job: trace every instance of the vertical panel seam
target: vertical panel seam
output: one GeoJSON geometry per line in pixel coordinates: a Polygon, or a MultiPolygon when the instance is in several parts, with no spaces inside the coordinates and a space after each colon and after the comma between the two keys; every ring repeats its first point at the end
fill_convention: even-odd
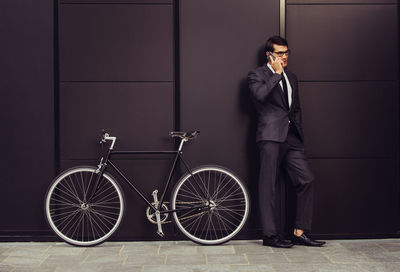
{"type": "Polygon", "coordinates": [[[179,0],[173,0],[173,26],[174,34],[173,32],[174,50],[173,54],[174,58],[174,84],[173,97],[174,101],[173,116],[174,121],[173,128],[175,130],[180,130],[180,113],[181,115],[180,106],[180,49],[180,21],[179,19],[180,15],[179,0]]]}
{"type": "Polygon", "coordinates": [[[280,36],[284,38],[285,38],[286,34],[286,0],[280,0],[280,36]]]}
{"type": "Polygon", "coordinates": [[[54,86],[53,95],[53,107],[54,141],[54,176],[58,175],[60,171],[60,133],[59,126],[60,128],[59,96],[60,88],[59,59],[59,1],[53,1],[53,43],[53,51],[54,79],[53,88],[54,86]]]}

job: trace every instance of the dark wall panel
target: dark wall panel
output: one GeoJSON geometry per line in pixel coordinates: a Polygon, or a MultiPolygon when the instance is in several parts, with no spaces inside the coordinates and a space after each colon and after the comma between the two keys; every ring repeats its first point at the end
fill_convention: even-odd
{"type": "Polygon", "coordinates": [[[60,3],[68,3],[77,4],[88,3],[99,4],[103,3],[110,4],[119,4],[123,3],[132,4],[172,4],[173,0],[117,0],[119,1],[113,0],[60,0],[60,3]]]}
{"type": "Polygon", "coordinates": [[[286,0],[287,5],[288,4],[347,4],[345,5],[354,4],[393,4],[397,3],[397,0],[286,0]]]}
{"type": "Polygon", "coordinates": [[[396,233],[398,225],[398,192],[396,184],[393,179],[398,180],[398,166],[395,161],[388,159],[311,159],[311,164],[317,178],[315,185],[316,190],[315,197],[313,231],[316,234],[352,235],[383,234],[396,233]]]}
{"type": "Polygon", "coordinates": [[[301,93],[305,136],[309,155],[315,157],[395,157],[398,151],[397,147],[398,141],[398,95],[395,91],[395,82],[301,82],[299,86],[301,93]]]}
{"type": "Polygon", "coordinates": [[[0,89],[2,95],[0,101],[0,110],[2,118],[1,136],[2,142],[2,156],[0,174],[0,213],[2,217],[0,221],[0,235],[25,235],[46,229],[43,211],[43,196],[54,173],[54,114],[53,101],[54,97],[53,32],[53,1],[9,1],[0,1],[0,34],[1,38],[0,47],[0,89]]]}
{"type": "MultiPolygon", "coordinates": [[[[101,150],[99,143],[102,128],[106,129],[111,135],[118,137],[114,150],[173,150],[175,141],[168,135],[174,128],[174,47],[173,8],[172,1],[111,1],[89,1],[63,1],[60,5],[60,77],[61,81],[59,98],[60,124],[60,149],[61,169],[84,164],[97,165],[101,150]]],[[[161,189],[172,163],[167,155],[159,156],[130,156],[116,157],[114,161],[142,192],[147,197],[151,198],[151,194],[154,189],[161,189]]],[[[126,215],[120,229],[113,239],[120,240],[157,239],[155,226],[148,222],[145,217],[146,205],[122,181],[116,173],[112,173],[122,185],[126,198],[126,215]]],[[[167,232],[173,235],[173,231],[167,232]]]]}
{"type": "Polygon", "coordinates": [[[107,5],[97,4],[61,4],[60,9],[60,75],[61,81],[173,81],[173,28],[172,5],[140,5],[118,4],[107,5]]]}
{"type": "Polygon", "coordinates": [[[398,49],[397,44],[397,10],[395,5],[287,5],[287,36],[293,51],[290,66],[296,73],[301,80],[397,80],[398,49]],[[372,46],[376,43],[385,47],[372,46]],[[383,50],[383,54],[373,54],[383,50]]]}
{"type": "Polygon", "coordinates": [[[137,150],[150,149],[165,149],[173,146],[168,134],[173,128],[173,83],[62,83],[60,90],[60,131],[61,159],[80,159],[96,158],[98,154],[98,149],[101,133],[101,129],[105,129],[118,138],[116,149],[133,149],[137,150]]]}
{"type": "MultiPolygon", "coordinates": [[[[271,1],[257,0],[247,1],[235,0],[211,1],[184,0],[180,2],[180,80],[181,130],[199,129],[202,134],[194,141],[189,143],[185,151],[184,156],[189,159],[192,165],[213,163],[225,166],[237,173],[249,187],[252,195],[253,207],[257,207],[256,193],[258,164],[255,140],[256,118],[247,87],[247,73],[263,62],[263,45],[269,36],[279,34],[279,1],[271,1]]],[[[257,224],[258,210],[254,208],[252,217],[248,228],[253,228],[257,224]]]]}
{"type": "Polygon", "coordinates": [[[397,8],[394,1],[354,1],[328,0],[324,1],[310,0],[289,0],[287,7],[287,37],[293,52],[290,58],[290,68],[296,72],[300,81],[299,85],[302,102],[306,146],[316,178],[315,211],[313,232],[322,235],[350,235],[357,236],[390,234],[394,235],[400,229],[399,212],[399,174],[398,155],[399,149],[398,42],[397,36],[398,26],[397,8]],[[385,53],[379,57],[373,57],[374,41],[384,45],[385,53]]]}

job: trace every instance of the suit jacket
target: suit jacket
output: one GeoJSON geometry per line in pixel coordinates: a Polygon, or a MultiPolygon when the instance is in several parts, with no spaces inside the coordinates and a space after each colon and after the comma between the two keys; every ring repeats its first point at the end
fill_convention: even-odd
{"type": "Polygon", "coordinates": [[[256,142],[266,140],[266,141],[285,142],[288,132],[290,123],[297,132],[302,142],[303,140],[302,120],[297,77],[289,71],[285,70],[285,72],[292,88],[292,103],[290,109],[288,107],[284,98],[282,89],[279,83],[284,77],[271,71],[266,64],[253,70],[248,75],[248,83],[258,115],[258,121],[256,137],[256,142]]]}

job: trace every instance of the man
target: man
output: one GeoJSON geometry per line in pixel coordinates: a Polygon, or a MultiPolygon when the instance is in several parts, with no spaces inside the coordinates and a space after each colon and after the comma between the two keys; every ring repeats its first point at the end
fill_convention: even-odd
{"type": "Polygon", "coordinates": [[[298,84],[296,76],[286,69],[289,55],[288,42],[280,36],[273,36],[266,42],[265,51],[267,58],[266,64],[251,71],[248,76],[248,83],[258,115],[258,123],[256,135],[256,140],[259,147],[260,155],[259,200],[263,232],[263,245],[286,248],[292,247],[294,244],[310,246],[322,246],[325,242],[312,240],[306,233],[311,230],[313,203],[313,175],[310,169],[304,150],[301,111],[298,89],[298,84]],[[278,175],[282,166],[288,173],[296,192],[296,220],[294,228],[292,241],[282,240],[277,233],[276,194],[278,175]]]}

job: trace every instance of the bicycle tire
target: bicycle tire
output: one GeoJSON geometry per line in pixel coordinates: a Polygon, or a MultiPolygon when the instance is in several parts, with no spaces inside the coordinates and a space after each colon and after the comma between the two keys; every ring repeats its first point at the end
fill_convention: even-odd
{"type": "Polygon", "coordinates": [[[215,245],[224,243],[232,239],[241,230],[248,218],[250,207],[250,201],[248,192],[245,186],[238,177],[228,170],[219,166],[201,166],[192,170],[192,175],[189,173],[183,176],[177,183],[172,191],[171,200],[171,206],[172,210],[177,210],[173,214],[174,222],[182,233],[191,240],[197,243],[205,245],[215,245]]]}
{"type": "Polygon", "coordinates": [[[99,183],[97,191],[90,201],[90,192],[94,192],[94,184],[97,177],[96,168],[91,166],[79,166],[66,170],[55,178],[49,188],[46,194],[45,207],[46,218],[48,223],[57,236],[69,244],[76,246],[94,246],[105,242],[118,228],[123,218],[125,207],[123,192],[115,179],[107,173],[104,173],[99,183]]]}

